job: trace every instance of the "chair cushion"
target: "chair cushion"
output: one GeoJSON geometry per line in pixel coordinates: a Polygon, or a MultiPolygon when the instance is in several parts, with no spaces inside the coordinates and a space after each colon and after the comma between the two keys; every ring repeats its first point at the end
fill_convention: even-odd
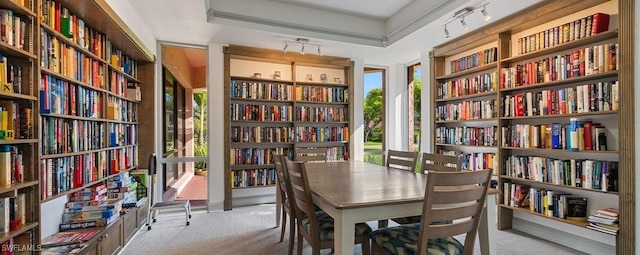
{"type": "Polygon", "coordinates": [[[403,225],[406,224],[419,223],[421,220],[421,216],[408,216],[410,217],[397,218],[391,219],[399,224],[403,225]]]}
{"type": "MultiPolygon", "coordinates": [[[[327,214],[323,211],[316,211],[315,215],[317,220],[320,233],[320,241],[326,241],[334,239],[334,221],[332,217],[327,214]]],[[[364,223],[359,223],[355,225],[355,235],[358,236],[363,235],[367,235],[373,231],[368,224],[364,223]]],[[[310,231],[310,226],[309,221],[307,217],[304,217],[301,222],[304,229],[308,232],[310,231]]]]}
{"type": "MultiPolygon", "coordinates": [[[[371,238],[373,242],[392,254],[405,255],[410,255],[417,254],[417,245],[419,237],[420,223],[404,225],[401,226],[379,229],[371,233],[371,238]]],[[[445,238],[429,239],[427,245],[427,254],[440,255],[453,255],[462,254],[464,247],[459,241],[452,237],[447,237],[445,238]]]]}

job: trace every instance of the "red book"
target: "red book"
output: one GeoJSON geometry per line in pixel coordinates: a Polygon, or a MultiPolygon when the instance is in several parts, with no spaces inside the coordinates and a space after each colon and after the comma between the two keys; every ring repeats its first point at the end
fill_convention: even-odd
{"type": "Polygon", "coordinates": [[[583,122],[584,130],[584,149],[587,150],[593,150],[592,141],[592,131],[593,125],[591,121],[585,121],[583,122]]]}
{"type": "Polygon", "coordinates": [[[609,19],[610,15],[609,14],[599,13],[595,13],[593,16],[592,33],[591,31],[592,35],[594,35],[603,32],[608,31],[609,23],[609,19]]]}
{"type": "Polygon", "coordinates": [[[521,93],[519,94],[514,95],[515,99],[516,109],[516,115],[514,116],[525,116],[524,107],[524,95],[521,93]]]}

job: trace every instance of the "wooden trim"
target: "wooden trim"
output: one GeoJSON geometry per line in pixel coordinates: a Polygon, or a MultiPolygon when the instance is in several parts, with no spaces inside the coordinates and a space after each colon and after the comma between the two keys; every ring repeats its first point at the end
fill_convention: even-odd
{"type": "Polygon", "coordinates": [[[312,63],[318,65],[326,65],[347,67],[352,66],[351,60],[347,58],[328,56],[319,56],[311,54],[303,55],[300,54],[284,53],[278,50],[265,49],[235,45],[231,45],[227,47],[228,53],[235,58],[250,57],[257,60],[264,61],[269,59],[274,60],[294,62],[305,63],[307,64],[312,63]]]}
{"type": "Polygon", "coordinates": [[[618,177],[619,189],[618,204],[620,212],[619,216],[620,228],[619,233],[617,237],[616,254],[636,254],[635,242],[637,237],[635,233],[636,225],[636,193],[635,162],[635,136],[634,132],[635,120],[634,118],[635,110],[633,106],[635,91],[634,93],[634,34],[637,30],[634,26],[635,20],[635,0],[619,0],[618,5],[619,33],[618,37],[619,41],[619,75],[618,77],[620,86],[619,133],[620,131],[619,148],[619,177],[618,177]]]}
{"type": "MultiPolygon", "coordinates": [[[[224,67],[224,92],[226,96],[224,96],[224,129],[223,127],[224,136],[227,137],[230,133],[230,118],[227,116],[230,116],[230,110],[228,106],[230,105],[230,85],[231,80],[230,75],[230,60],[229,47],[223,47],[224,59],[223,63],[224,67]]],[[[230,156],[230,139],[224,139],[223,150],[224,158],[224,178],[223,182],[224,190],[224,194],[223,209],[227,211],[232,209],[232,188],[230,182],[230,171],[227,170],[231,168],[229,160],[230,156]]]]}

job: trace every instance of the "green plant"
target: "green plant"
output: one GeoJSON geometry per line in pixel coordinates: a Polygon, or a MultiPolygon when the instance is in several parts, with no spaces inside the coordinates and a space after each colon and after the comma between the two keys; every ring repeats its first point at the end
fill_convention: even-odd
{"type": "MultiPolygon", "coordinates": [[[[198,157],[207,156],[207,148],[206,144],[196,144],[194,147],[194,156],[198,157]]],[[[196,161],[195,166],[196,171],[200,170],[201,169],[206,169],[206,162],[197,162],[196,161]]]]}

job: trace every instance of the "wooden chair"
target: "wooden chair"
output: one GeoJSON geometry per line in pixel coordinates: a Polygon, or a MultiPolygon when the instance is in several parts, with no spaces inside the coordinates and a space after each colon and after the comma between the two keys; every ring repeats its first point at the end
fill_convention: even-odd
{"type": "Polygon", "coordinates": [[[479,171],[449,172],[429,172],[426,186],[422,218],[420,223],[380,229],[371,233],[373,254],[462,254],[469,255],[473,254],[473,249],[480,217],[482,212],[490,182],[491,170],[481,170],[479,171]],[[466,233],[464,246],[457,240],[453,236],[466,233]],[[428,222],[441,222],[437,224],[424,224],[428,222]]]}
{"type": "Polygon", "coordinates": [[[281,155],[275,155],[274,160],[275,167],[277,175],[277,181],[278,191],[280,195],[282,203],[281,202],[282,212],[282,224],[281,229],[280,242],[282,242],[284,237],[285,231],[287,224],[287,215],[289,218],[289,247],[288,254],[291,255],[293,254],[293,250],[295,234],[295,216],[293,208],[293,201],[289,195],[291,191],[290,183],[288,173],[283,165],[285,156],[281,155]]]}
{"type": "MultiPolygon", "coordinates": [[[[294,204],[298,230],[297,253],[298,255],[302,254],[303,238],[306,239],[312,248],[312,255],[319,255],[321,249],[334,248],[334,219],[323,211],[315,211],[307,175],[304,167],[304,163],[294,161],[284,158],[289,175],[291,191],[291,197],[295,202],[294,204]]],[[[359,223],[355,225],[355,244],[362,244],[362,250],[365,255],[370,254],[369,234],[372,229],[365,223],[359,223]]]]}
{"type": "Polygon", "coordinates": [[[322,147],[317,147],[319,148],[295,148],[295,154],[294,159],[295,161],[304,162],[323,162],[327,161],[327,155],[326,148],[322,147]]]}
{"type": "Polygon", "coordinates": [[[462,162],[462,158],[459,156],[438,154],[428,153],[422,153],[422,163],[420,171],[421,173],[425,173],[428,171],[461,171],[462,162]]]}
{"type": "Polygon", "coordinates": [[[386,166],[388,167],[402,170],[415,171],[416,166],[418,161],[418,156],[419,156],[418,152],[404,151],[388,150],[386,160],[386,166]]]}
{"type": "MultiPolygon", "coordinates": [[[[414,172],[418,161],[419,152],[388,150],[386,160],[386,167],[402,170],[410,171],[414,172]]],[[[388,227],[388,219],[378,220],[378,228],[388,227]]],[[[398,218],[396,219],[391,219],[401,224],[413,223],[409,221],[413,219],[398,218]]]]}

